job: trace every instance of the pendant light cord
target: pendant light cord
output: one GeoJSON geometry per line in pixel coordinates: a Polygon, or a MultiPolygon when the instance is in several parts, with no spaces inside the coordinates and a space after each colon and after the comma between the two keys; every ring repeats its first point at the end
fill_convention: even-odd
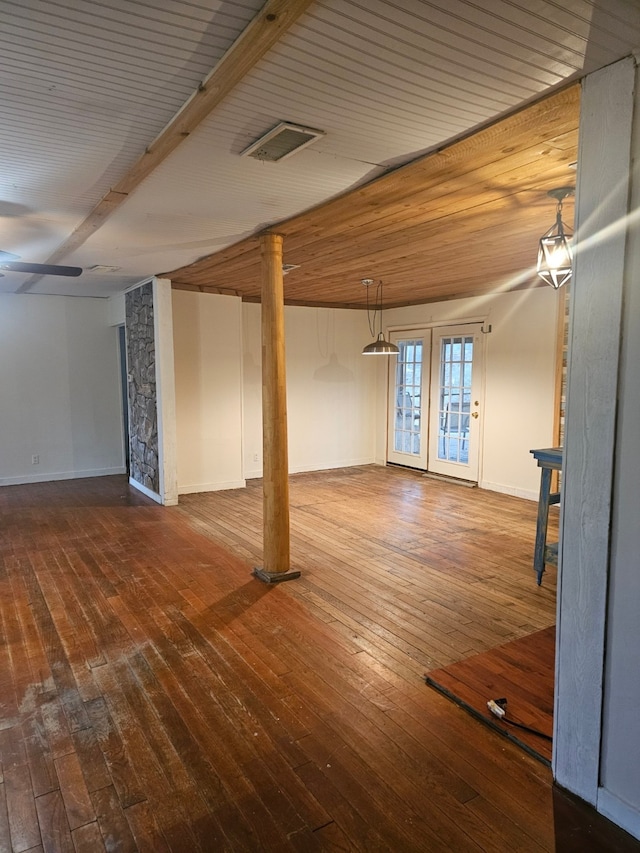
{"type": "Polygon", "coordinates": [[[372,338],[376,338],[375,324],[376,326],[376,314],[380,312],[380,333],[382,330],[381,302],[382,294],[381,290],[383,282],[379,281],[376,287],[376,300],[373,309],[373,320],[372,322],[371,309],[369,299],[369,291],[370,285],[366,287],[366,298],[367,314],[370,333],[372,338]]]}

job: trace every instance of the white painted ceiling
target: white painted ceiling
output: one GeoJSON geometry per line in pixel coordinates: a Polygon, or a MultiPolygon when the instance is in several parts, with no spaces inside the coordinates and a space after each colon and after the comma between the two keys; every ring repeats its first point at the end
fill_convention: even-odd
{"type": "MultiPolygon", "coordinates": [[[[429,0],[317,0],[222,102],[80,247],[57,262],[84,267],[80,278],[44,277],[33,281],[23,274],[8,272],[0,280],[0,292],[109,296],[154,273],[180,267],[374,178],[510,112],[555,87],[624,56],[640,46],[640,3],[636,0],[429,0]],[[266,163],[239,156],[242,150],[281,120],[324,130],[319,142],[280,163],[266,163]],[[95,264],[120,267],[110,274],[89,271],[95,264]]],[[[31,262],[45,262],[131,167],[184,104],[263,5],[261,0],[0,0],[1,115],[0,132],[0,248],[31,262]]]]}

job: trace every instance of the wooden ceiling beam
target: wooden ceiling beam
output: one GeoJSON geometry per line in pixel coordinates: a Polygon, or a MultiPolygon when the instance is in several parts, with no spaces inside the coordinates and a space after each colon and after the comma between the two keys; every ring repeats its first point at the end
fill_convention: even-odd
{"type": "MultiPolygon", "coordinates": [[[[179,111],[127,172],[58,248],[44,263],[55,264],[80,247],[166,158],[197,128],[309,7],[314,0],[267,0],[261,9],[179,111]]],[[[20,287],[19,292],[26,292],[42,277],[33,276],[20,287]]]]}

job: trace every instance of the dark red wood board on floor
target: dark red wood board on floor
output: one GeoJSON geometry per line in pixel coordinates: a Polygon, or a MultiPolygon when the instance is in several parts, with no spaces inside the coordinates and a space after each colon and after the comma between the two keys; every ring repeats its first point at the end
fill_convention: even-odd
{"type": "Polygon", "coordinates": [[[538,632],[426,674],[427,683],[487,724],[548,764],[551,760],[551,741],[505,721],[517,722],[550,736],[552,735],[555,645],[555,627],[551,626],[538,632]],[[487,706],[489,699],[507,699],[504,722],[490,713],[487,706]]]}

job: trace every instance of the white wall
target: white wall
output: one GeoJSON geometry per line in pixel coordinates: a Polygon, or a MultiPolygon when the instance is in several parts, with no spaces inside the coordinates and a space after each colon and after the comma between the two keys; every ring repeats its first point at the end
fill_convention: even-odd
{"type": "Polygon", "coordinates": [[[175,371],[178,494],[234,488],[244,486],[242,455],[242,320],[240,299],[230,296],[202,294],[176,290],[172,292],[175,371]]]}
{"type": "MultiPolygon", "coordinates": [[[[421,325],[443,325],[478,319],[493,328],[485,337],[485,395],[484,399],[479,484],[485,488],[537,500],[540,480],[540,470],[530,454],[531,449],[553,446],[553,431],[556,340],[558,294],[548,286],[525,291],[475,299],[464,299],[384,311],[384,324],[389,329],[414,328],[421,325]]],[[[385,446],[382,434],[378,442],[385,446]]]]}
{"type": "MultiPolygon", "coordinates": [[[[376,428],[375,419],[377,387],[374,359],[361,357],[361,349],[370,341],[366,317],[363,311],[285,306],[289,467],[291,473],[371,463],[376,460],[376,428]]],[[[243,307],[245,477],[261,477],[262,468],[261,358],[260,305],[245,303],[243,307]]]]}
{"type": "MultiPolygon", "coordinates": [[[[262,475],[261,344],[260,306],[226,296],[175,291],[174,296],[179,492],[240,487],[245,479],[262,475]]],[[[463,300],[385,311],[385,324],[393,326],[457,322],[461,319],[482,319],[492,324],[492,333],[486,336],[486,393],[481,486],[537,500],[540,472],[529,452],[532,448],[551,446],[555,372],[557,295],[550,287],[483,300],[463,300]]],[[[386,358],[363,358],[360,350],[371,339],[364,311],[286,306],[285,313],[289,463],[291,473],[370,463],[384,464],[386,456],[386,358]]]]}
{"type": "Polygon", "coordinates": [[[109,325],[107,300],[53,296],[0,294],[0,485],[119,473],[124,473],[124,454],[117,330],[109,325]],[[33,455],[39,456],[39,464],[32,464],[33,455]]]}
{"type": "Polygon", "coordinates": [[[108,297],[107,302],[108,319],[109,325],[125,325],[126,318],[125,303],[125,293],[119,293],[108,297]]]}
{"type": "MultiPolygon", "coordinates": [[[[261,307],[229,296],[173,291],[173,300],[179,493],[243,487],[246,478],[262,476],[261,345],[261,307]]],[[[366,317],[361,311],[287,307],[285,311],[289,458],[290,472],[322,469],[374,462],[376,430],[373,416],[377,390],[372,361],[360,357],[361,349],[368,340],[366,317]]]]}

